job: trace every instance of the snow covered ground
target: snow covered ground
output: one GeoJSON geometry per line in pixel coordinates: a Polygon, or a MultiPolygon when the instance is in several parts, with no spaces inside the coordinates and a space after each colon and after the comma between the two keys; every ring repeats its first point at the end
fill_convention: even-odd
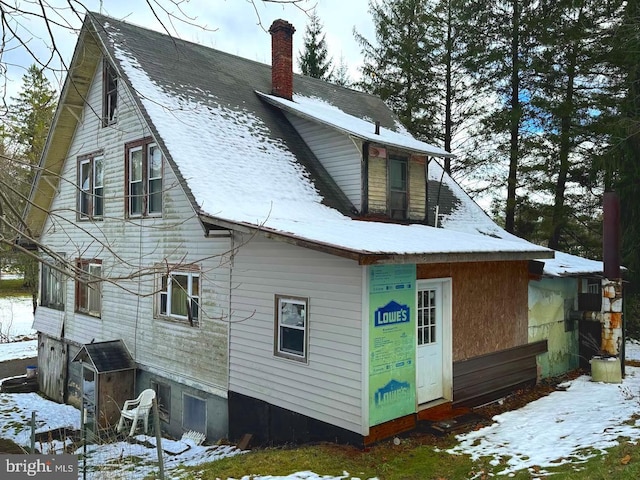
{"type": "MultiPolygon", "coordinates": [[[[564,463],[578,464],[618,443],[618,438],[625,437],[633,441],[640,441],[640,426],[633,417],[640,408],[640,367],[626,367],[626,377],[622,384],[593,383],[587,375],[565,383],[566,391],[557,391],[522,408],[493,417],[495,423],[490,426],[458,436],[459,444],[447,452],[454,455],[467,454],[474,458],[482,456],[491,457],[495,465],[507,463],[502,473],[508,475],[518,470],[536,467],[542,475],[547,467],[564,463]]],[[[61,429],[80,429],[80,415],[78,409],[48,401],[33,393],[23,394],[0,394],[0,437],[10,439],[27,448],[30,441],[28,426],[32,412],[36,412],[36,432],[44,432],[61,429]]],[[[113,478],[126,479],[139,479],[156,469],[157,453],[154,438],[140,434],[135,438],[144,444],[116,442],[105,445],[91,445],[87,451],[87,476],[89,480],[103,478],[106,468],[113,469],[113,478]]],[[[181,479],[181,466],[196,465],[243,452],[232,446],[197,446],[193,442],[163,439],[165,469],[168,478],[181,479]]],[[[12,338],[33,335],[32,327],[31,300],[0,299],[0,318],[4,322],[10,321],[12,338]]],[[[341,477],[326,476],[306,470],[286,476],[244,476],[243,480],[339,480],[357,479],[346,472],[341,477]]],[[[0,344],[0,361],[25,355],[32,356],[36,353],[35,340],[24,342],[0,344]]],[[[640,343],[631,340],[627,344],[627,359],[640,361],[640,343]]],[[[42,451],[62,452],[62,441],[53,440],[36,446],[42,451]]]]}

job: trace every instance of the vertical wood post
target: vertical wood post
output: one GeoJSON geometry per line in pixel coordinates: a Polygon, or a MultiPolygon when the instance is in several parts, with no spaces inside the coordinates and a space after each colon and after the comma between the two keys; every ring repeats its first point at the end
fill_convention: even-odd
{"type": "Polygon", "coordinates": [[[165,480],[164,474],[163,451],[162,449],[160,424],[157,400],[154,396],[153,400],[152,411],[154,423],[154,427],[156,438],[157,451],[159,470],[159,480],[165,480]]]}

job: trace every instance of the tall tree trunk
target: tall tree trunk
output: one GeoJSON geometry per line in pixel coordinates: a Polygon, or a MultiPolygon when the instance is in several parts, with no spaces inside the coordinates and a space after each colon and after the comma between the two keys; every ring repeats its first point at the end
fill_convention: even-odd
{"type": "Polygon", "coordinates": [[[552,219],[552,226],[551,233],[548,244],[549,248],[558,250],[562,229],[566,222],[564,208],[565,193],[567,177],[570,164],[569,160],[572,120],[574,109],[574,89],[576,62],[576,47],[574,44],[569,59],[569,64],[567,68],[567,83],[565,93],[565,97],[560,110],[561,115],[560,128],[559,162],[559,170],[555,188],[555,195],[552,219]]]}
{"type": "MultiPolygon", "coordinates": [[[[445,63],[446,61],[446,71],[445,116],[444,121],[445,125],[444,145],[444,149],[449,152],[451,151],[452,137],[452,95],[452,51],[453,47],[452,42],[452,19],[451,0],[448,0],[447,7],[447,19],[446,54],[445,63]]],[[[451,174],[451,158],[445,158],[444,164],[444,168],[447,173],[451,174]]]]}
{"type": "Polygon", "coordinates": [[[505,230],[513,234],[515,225],[516,188],[517,186],[517,172],[519,153],[519,140],[520,122],[522,114],[520,102],[519,53],[519,35],[520,23],[519,19],[520,11],[518,0],[513,0],[512,27],[511,50],[512,69],[511,74],[510,137],[510,148],[509,171],[507,186],[507,196],[505,218],[505,230]]]}

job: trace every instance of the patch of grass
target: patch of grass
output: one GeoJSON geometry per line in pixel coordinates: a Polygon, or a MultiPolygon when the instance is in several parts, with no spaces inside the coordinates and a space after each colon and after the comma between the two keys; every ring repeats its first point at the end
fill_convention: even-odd
{"type": "Polygon", "coordinates": [[[322,475],[342,476],[346,470],[351,476],[365,479],[376,477],[387,480],[415,479],[430,480],[469,478],[474,475],[474,465],[466,456],[452,456],[443,451],[438,451],[431,445],[426,445],[417,440],[406,438],[398,445],[386,442],[364,450],[349,446],[330,444],[321,444],[305,446],[257,449],[245,454],[223,459],[207,465],[189,468],[192,476],[186,478],[198,478],[204,480],[239,478],[248,475],[288,475],[298,471],[309,470],[322,475]]]}
{"type": "MultiPolygon", "coordinates": [[[[288,475],[295,472],[309,470],[321,475],[342,476],[346,470],[351,477],[366,479],[376,477],[380,480],[433,480],[486,479],[493,478],[506,467],[506,459],[493,466],[488,458],[474,462],[466,455],[449,455],[445,450],[456,443],[452,438],[436,440],[437,445],[427,443],[425,439],[405,438],[398,447],[389,441],[364,450],[352,447],[330,444],[323,444],[295,447],[257,449],[243,455],[225,458],[209,464],[186,468],[187,474],[180,478],[208,480],[250,477],[259,475],[288,475]]],[[[554,467],[525,469],[508,476],[512,480],[529,480],[548,476],[555,479],[580,480],[623,480],[640,477],[640,446],[621,440],[621,444],[609,450],[606,455],[598,455],[584,462],[579,460],[554,467]]]]}
{"type": "Polygon", "coordinates": [[[0,297],[17,296],[30,296],[31,294],[29,288],[24,286],[24,279],[2,279],[0,282],[0,297]]]}

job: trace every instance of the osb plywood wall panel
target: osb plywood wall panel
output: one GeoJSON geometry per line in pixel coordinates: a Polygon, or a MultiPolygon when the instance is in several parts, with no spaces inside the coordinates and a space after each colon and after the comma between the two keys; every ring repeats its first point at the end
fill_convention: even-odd
{"type": "Polygon", "coordinates": [[[441,278],[452,278],[453,361],[458,361],[527,343],[528,303],[528,267],[526,261],[511,261],[507,262],[483,262],[419,265],[417,272],[418,279],[441,278]]]}

